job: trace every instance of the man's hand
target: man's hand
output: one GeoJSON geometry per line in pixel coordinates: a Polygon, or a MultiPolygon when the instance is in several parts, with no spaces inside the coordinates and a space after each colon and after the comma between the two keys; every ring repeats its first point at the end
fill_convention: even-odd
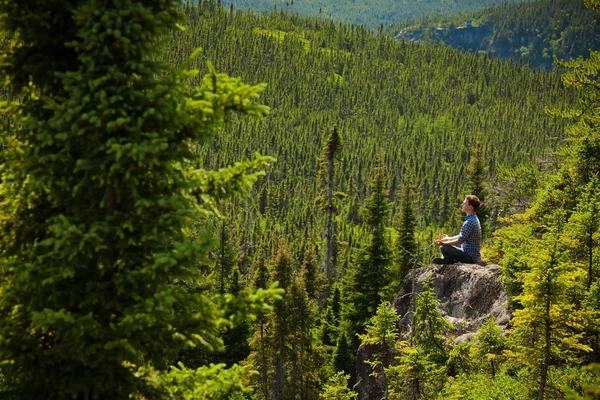
{"type": "Polygon", "coordinates": [[[440,246],[444,244],[444,238],[445,240],[448,236],[445,234],[441,234],[438,239],[434,240],[434,242],[433,243],[438,246],[440,246]]]}

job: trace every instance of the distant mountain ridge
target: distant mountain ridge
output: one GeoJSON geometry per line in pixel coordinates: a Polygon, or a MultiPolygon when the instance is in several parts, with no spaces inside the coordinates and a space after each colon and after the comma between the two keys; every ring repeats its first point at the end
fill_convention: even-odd
{"type": "Polygon", "coordinates": [[[533,68],[553,68],[554,58],[569,59],[589,55],[589,50],[600,50],[600,20],[593,11],[585,7],[582,0],[539,0],[529,3],[495,6],[482,10],[450,16],[424,17],[418,20],[389,28],[387,32],[398,39],[412,41],[428,41],[442,43],[465,50],[482,51],[491,56],[511,59],[529,64],[533,68]]]}
{"type": "MultiPolygon", "coordinates": [[[[496,4],[495,0],[364,0],[360,1],[352,0],[284,0],[221,0],[222,5],[228,7],[232,6],[237,9],[252,10],[259,13],[275,9],[289,12],[303,16],[321,16],[325,18],[330,18],[337,22],[345,22],[364,26],[368,28],[375,29],[381,25],[386,26],[424,15],[445,15],[476,10],[496,4]]],[[[505,0],[509,3],[527,1],[525,0],[505,0]]]]}

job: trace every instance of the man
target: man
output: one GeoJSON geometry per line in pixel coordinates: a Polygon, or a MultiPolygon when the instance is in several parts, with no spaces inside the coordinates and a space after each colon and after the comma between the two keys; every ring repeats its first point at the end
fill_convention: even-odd
{"type": "Polygon", "coordinates": [[[439,264],[468,263],[481,264],[481,258],[480,251],[482,239],[482,235],[480,222],[476,215],[476,213],[481,203],[479,199],[473,195],[467,195],[464,200],[461,207],[466,216],[459,235],[450,237],[443,233],[439,239],[434,241],[434,244],[439,246],[443,257],[435,257],[432,263],[439,264]]]}

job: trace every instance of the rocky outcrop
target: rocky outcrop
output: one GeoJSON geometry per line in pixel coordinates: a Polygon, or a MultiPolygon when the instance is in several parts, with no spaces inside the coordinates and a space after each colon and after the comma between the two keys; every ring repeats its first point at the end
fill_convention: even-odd
{"type": "Polygon", "coordinates": [[[417,269],[414,274],[407,277],[401,292],[392,304],[401,318],[399,329],[401,333],[408,333],[410,328],[413,277],[416,295],[422,291],[424,282],[431,277],[436,296],[440,303],[440,313],[458,329],[454,332],[458,341],[468,340],[484,322],[492,316],[496,317],[497,323],[504,327],[509,323],[510,314],[507,308],[508,298],[500,279],[500,269],[498,265],[481,266],[470,264],[452,264],[450,265],[439,265],[417,269]]]}
{"type": "Polygon", "coordinates": [[[443,41],[453,47],[460,47],[466,50],[470,49],[475,50],[489,50],[491,40],[493,33],[493,26],[486,24],[480,26],[464,27],[460,27],[452,30],[448,30],[444,38],[443,36],[443,41]]]}
{"type": "MultiPolygon", "coordinates": [[[[496,265],[483,266],[468,264],[452,264],[431,266],[420,268],[407,276],[403,287],[393,303],[393,307],[401,318],[398,327],[402,335],[409,335],[411,324],[413,301],[413,291],[417,296],[423,289],[423,284],[427,279],[432,278],[432,284],[437,298],[440,302],[440,313],[457,328],[453,333],[456,343],[471,340],[479,327],[493,315],[501,327],[506,328],[511,316],[508,310],[508,298],[500,279],[500,267],[496,265]]],[[[381,399],[383,392],[383,377],[373,377],[371,367],[364,361],[370,359],[374,350],[368,346],[360,346],[357,356],[357,383],[358,400],[381,399]]]]}
{"type": "Polygon", "coordinates": [[[395,39],[400,40],[414,42],[430,40],[436,42],[442,42],[456,48],[460,47],[464,50],[489,50],[491,43],[494,31],[493,27],[489,24],[483,24],[479,26],[467,26],[451,28],[419,28],[411,30],[401,31],[395,34],[395,39]]]}

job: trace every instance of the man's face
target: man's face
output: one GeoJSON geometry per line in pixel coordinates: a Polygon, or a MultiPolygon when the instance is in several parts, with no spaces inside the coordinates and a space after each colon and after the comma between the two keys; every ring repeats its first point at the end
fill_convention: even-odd
{"type": "Polygon", "coordinates": [[[461,210],[466,213],[468,212],[472,212],[473,211],[472,207],[468,202],[466,198],[461,205],[461,210]]]}

